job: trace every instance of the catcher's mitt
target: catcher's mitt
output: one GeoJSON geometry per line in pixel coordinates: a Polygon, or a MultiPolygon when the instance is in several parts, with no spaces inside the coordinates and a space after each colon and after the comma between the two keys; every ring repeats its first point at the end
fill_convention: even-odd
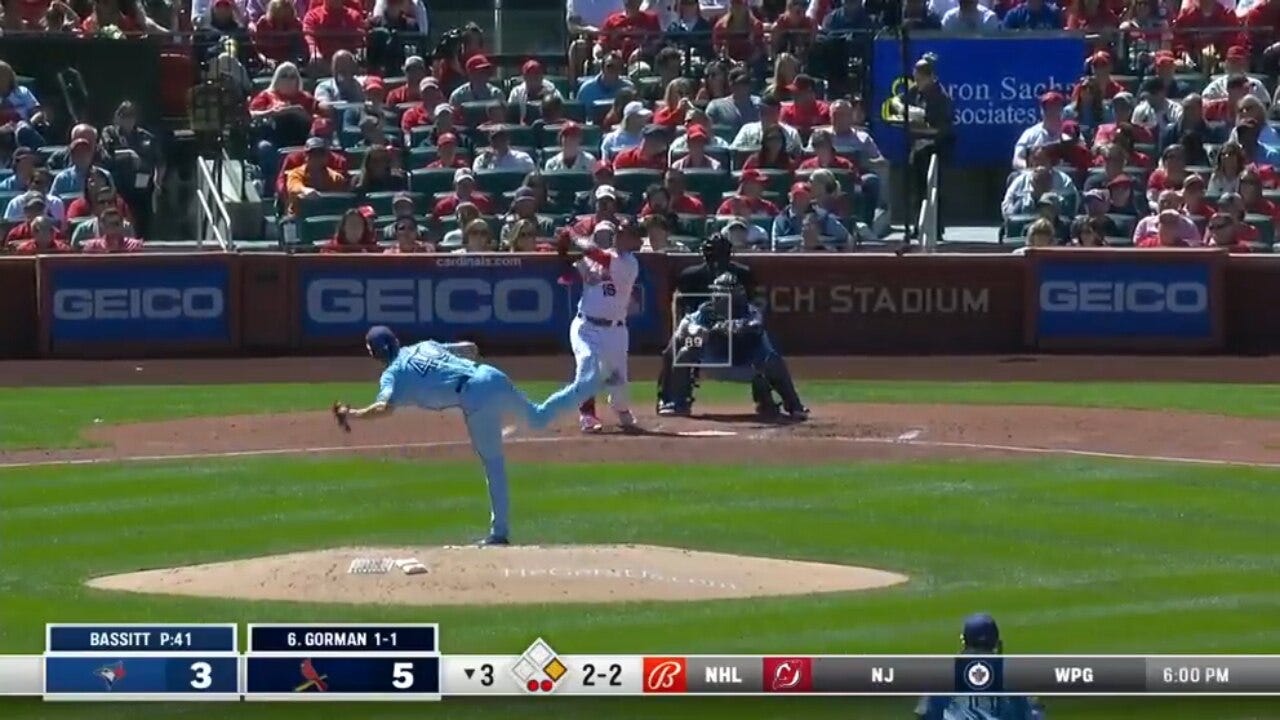
{"type": "Polygon", "coordinates": [[[341,429],[346,432],[351,432],[351,428],[347,417],[348,409],[345,405],[335,402],[332,407],[332,412],[336,422],[341,429]]]}

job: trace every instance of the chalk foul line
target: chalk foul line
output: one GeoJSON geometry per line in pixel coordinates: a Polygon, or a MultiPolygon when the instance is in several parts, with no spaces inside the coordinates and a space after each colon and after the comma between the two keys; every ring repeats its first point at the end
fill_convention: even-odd
{"type": "MultiPolygon", "coordinates": [[[[1280,463],[1179,456],[1172,456],[1062,448],[919,439],[908,432],[895,437],[807,436],[777,436],[793,440],[840,442],[864,444],[945,448],[979,451],[1039,455],[1063,455],[1104,459],[1216,466],[1230,466],[1280,469],[1280,463]]],[[[112,463],[134,463],[338,453],[427,449],[471,446],[469,439],[410,443],[362,444],[312,446],[209,452],[51,459],[0,463],[0,470],[21,468],[94,465],[112,463]]],[[[569,442],[580,443],[585,439],[579,436],[549,436],[545,437],[507,437],[504,442],[511,445],[569,442]]],[[[610,440],[638,441],[645,439],[644,435],[618,435],[607,435],[610,440]]],[[[699,435],[713,439],[733,436],[699,435]]]]}

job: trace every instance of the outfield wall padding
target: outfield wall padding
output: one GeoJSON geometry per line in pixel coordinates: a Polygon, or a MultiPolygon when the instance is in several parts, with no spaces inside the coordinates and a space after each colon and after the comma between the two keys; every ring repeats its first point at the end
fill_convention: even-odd
{"type": "MultiPolygon", "coordinates": [[[[0,357],[119,357],[323,353],[358,349],[369,324],[389,324],[407,339],[473,339],[495,354],[565,352],[580,289],[559,284],[560,260],[548,254],[349,256],[208,253],[140,256],[7,258],[0,262],[0,357]]],[[[758,278],[757,299],[765,309],[771,334],[784,352],[795,354],[859,354],[1069,352],[1275,352],[1280,346],[1280,256],[1231,256],[1216,250],[1034,249],[1026,255],[743,255],[758,278]]],[[[679,271],[701,260],[695,256],[643,254],[630,324],[633,352],[652,352],[665,344],[671,325],[671,291],[679,271]]]]}

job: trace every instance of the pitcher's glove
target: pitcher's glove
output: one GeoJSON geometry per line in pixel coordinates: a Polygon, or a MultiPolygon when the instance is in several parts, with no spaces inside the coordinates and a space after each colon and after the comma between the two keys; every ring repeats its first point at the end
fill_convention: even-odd
{"type": "Polygon", "coordinates": [[[556,251],[561,263],[561,272],[557,280],[559,284],[567,286],[573,284],[578,277],[578,273],[574,266],[578,257],[570,252],[573,245],[571,233],[568,228],[563,227],[556,230],[555,241],[556,251]]]}
{"type": "Polygon", "coordinates": [[[344,404],[335,402],[332,407],[332,412],[336,422],[341,429],[346,432],[351,432],[351,428],[348,419],[349,408],[344,404]]]}

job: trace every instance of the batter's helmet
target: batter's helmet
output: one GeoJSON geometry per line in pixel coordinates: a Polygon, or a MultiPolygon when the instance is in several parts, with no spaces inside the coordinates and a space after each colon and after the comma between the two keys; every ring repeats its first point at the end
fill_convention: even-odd
{"type": "Polygon", "coordinates": [[[385,363],[389,364],[398,355],[400,344],[397,338],[390,328],[382,325],[370,327],[366,335],[366,344],[373,356],[385,363]]]}
{"type": "Polygon", "coordinates": [[[989,613],[976,613],[966,618],[962,633],[965,653],[980,654],[999,652],[1001,644],[999,636],[999,630],[995,620],[989,613]]]}

